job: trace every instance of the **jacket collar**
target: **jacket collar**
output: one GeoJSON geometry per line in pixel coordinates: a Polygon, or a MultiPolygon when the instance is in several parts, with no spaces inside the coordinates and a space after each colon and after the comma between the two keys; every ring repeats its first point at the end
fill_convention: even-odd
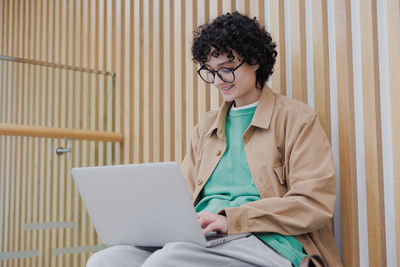
{"type": "MultiPolygon", "coordinates": [[[[272,89],[267,86],[265,86],[262,91],[257,108],[251,123],[251,126],[253,126],[264,129],[268,129],[269,128],[275,103],[276,96],[272,89]]],[[[206,135],[206,136],[210,136],[215,131],[217,132],[217,136],[222,139],[225,138],[225,125],[227,113],[233,102],[224,102],[222,106],[218,112],[216,120],[214,121],[206,135]]]]}

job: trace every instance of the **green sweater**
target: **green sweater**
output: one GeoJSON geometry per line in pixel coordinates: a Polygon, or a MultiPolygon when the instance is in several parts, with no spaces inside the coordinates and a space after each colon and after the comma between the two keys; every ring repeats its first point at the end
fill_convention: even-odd
{"type": "MultiPolygon", "coordinates": [[[[226,126],[227,148],[222,158],[204,187],[201,194],[202,200],[196,205],[196,212],[207,211],[217,213],[223,208],[232,207],[238,207],[247,202],[255,201],[261,198],[252,178],[249,168],[244,148],[243,139],[243,134],[249,126],[253,117],[257,106],[248,108],[236,110],[231,108],[227,117],[226,126]]],[[[303,253],[302,244],[295,238],[291,236],[285,236],[275,233],[261,233],[256,235],[275,250],[292,262],[295,266],[299,266],[302,259],[307,255],[303,253]]]]}

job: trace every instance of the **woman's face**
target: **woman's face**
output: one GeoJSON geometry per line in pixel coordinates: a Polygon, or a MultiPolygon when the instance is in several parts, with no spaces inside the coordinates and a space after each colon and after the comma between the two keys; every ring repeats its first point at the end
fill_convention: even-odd
{"type": "MultiPolygon", "coordinates": [[[[231,83],[224,82],[216,73],[213,85],[218,88],[220,92],[223,97],[224,101],[231,102],[235,101],[235,107],[239,107],[247,105],[257,101],[261,94],[261,90],[256,88],[256,70],[258,69],[258,65],[250,65],[245,63],[238,68],[234,71],[235,80],[231,83]]],[[[227,68],[234,69],[242,63],[239,59],[238,55],[234,50],[233,52],[234,59],[230,59],[224,54],[217,57],[210,57],[209,61],[206,62],[205,65],[208,69],[216,71],[222,68],[227,68]]]]}

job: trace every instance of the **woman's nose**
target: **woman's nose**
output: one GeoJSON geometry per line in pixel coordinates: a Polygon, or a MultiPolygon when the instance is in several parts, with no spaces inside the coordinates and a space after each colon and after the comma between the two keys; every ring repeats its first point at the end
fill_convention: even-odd
{"type": "Polygon", "coordinates": [[[214,80],[213,84],[216,86],[219,86],[224,84],[225,82],[219,77],[220,76],[216,74],[214,80]]]}

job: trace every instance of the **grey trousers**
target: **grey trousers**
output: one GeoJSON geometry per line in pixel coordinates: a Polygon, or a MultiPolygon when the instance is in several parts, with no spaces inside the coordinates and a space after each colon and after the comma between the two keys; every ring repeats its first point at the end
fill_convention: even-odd
{"type": "Polygon", "coordinates": [[[168,243],[162,248],[158,249],[154,249],[122,245],[110,247],[96,253],[91,256],[88,261],[86,267],[110,267],[112,266],[125,267],[141,266],[150,267],[160,266],[165,267],[197,267],[224,266],[235,267],[257,266],[280,267],[292,267],[291,262],[268,246],[253,235],[238,239],[208,248],[203,247],[194,243],[180,242],[168,243]]]}

